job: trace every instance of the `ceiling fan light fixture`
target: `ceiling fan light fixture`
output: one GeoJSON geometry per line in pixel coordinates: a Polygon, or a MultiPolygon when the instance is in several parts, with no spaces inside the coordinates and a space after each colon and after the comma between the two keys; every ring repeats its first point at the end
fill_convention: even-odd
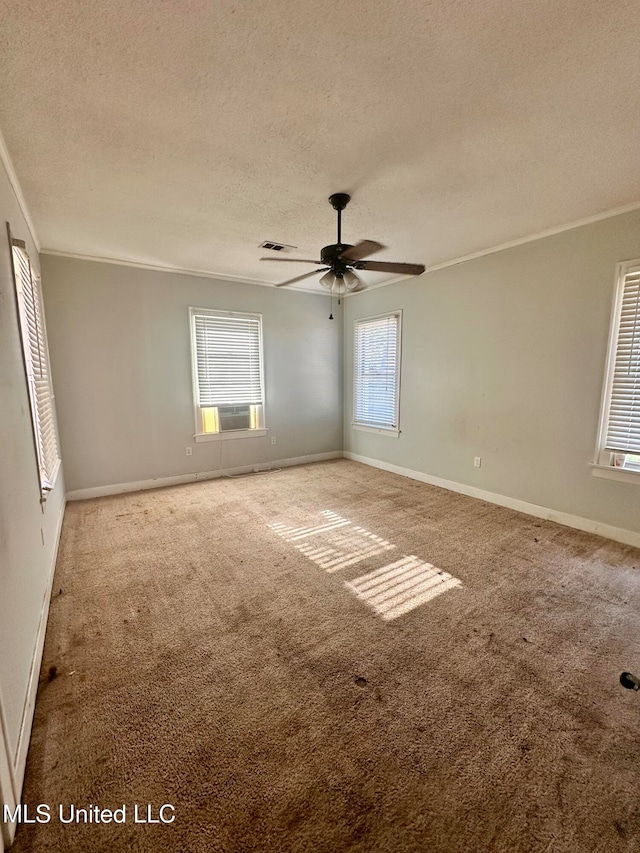
{"type": "Polygon", "coordinates": [[[329,291],[333,290],[336,279],[336,275],[330,270],[323,275],[320,279],[320,284],[329,291]]]}
{"type": "Polygon", "coordinates": [[[359,287],[361,283],[360,279],[355,273],[350,270],[346,270],[343,275],[343,279],[345,286],[348,291],[352,291],[359,287]]]}

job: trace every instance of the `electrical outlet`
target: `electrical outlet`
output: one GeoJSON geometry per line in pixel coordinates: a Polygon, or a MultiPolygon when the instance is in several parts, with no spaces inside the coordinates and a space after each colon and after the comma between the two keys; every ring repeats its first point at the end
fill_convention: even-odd
{"type": "Polygon", "coordinates": [[[274,436],[272,436],[271,439],[271,445],[276,445],[277,441],[276,437],[274,436]]]}
{"type": "Polygon", "coordinates": [[[475,457],[474,458],[474,467],[479,468],[481,467],[481,457],[477,457],[479,456],[475,457]]]}
{"type": "Polygon", "coordinates": [[[191,446],[187,446],[186,449],[186,456],[191,456],[192,454],[192,448],[191,446]]]}

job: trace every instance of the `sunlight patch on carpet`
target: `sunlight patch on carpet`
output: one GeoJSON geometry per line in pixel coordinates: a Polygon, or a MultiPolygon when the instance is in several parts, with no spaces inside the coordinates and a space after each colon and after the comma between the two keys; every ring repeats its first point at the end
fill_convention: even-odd
{"type": "MultiPolygon", "coordinates": [[[[344,584],[346,588],[371,608],[386,621],[390,621],[431,600],[447,590],[461,586],[460,580],[414,555],[404,556],[395,561],[344,584]]],[[[267,526],[274,532],[292,544],[303,555],[329,573],[352,566],[364,560],[373,558],[397,547],[391,543],[330,510],[320,512],[321,523],[297,527],[280,522],[272,522],[267,526]]]]}
{"type": "Polygon", "coordinates": [[[450,589],[461,586],[461,582],[450,574],[412,555],[403,557],[397,561],[367,574],[350,582],[345,582],[345,586],[369,606],[386,621],[392,620],[450,589]]]}
{"type": "Polygon", "coordinates": [[[391,543],[329,510],[321,512],[323,524],[301,527],[294,527],[278,522],[268,524],[269,528],[289,542],[302,554],[328,572],[334,572],[395,548],[391,543]]]}

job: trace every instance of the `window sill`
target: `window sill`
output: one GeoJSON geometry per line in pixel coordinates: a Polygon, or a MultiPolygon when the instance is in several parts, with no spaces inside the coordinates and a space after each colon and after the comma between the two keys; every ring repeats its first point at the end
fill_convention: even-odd
{"type": "Polygon", "coordinates": [[[253,429],[251,430],[231,430],[219,433],[195,434],[194,439],[196,443],[212,441],[241,439],[252,438],[267,436],[268,429],[253,429]]]}
{"type": "Polygon", "coordinates": [[[399,438],[400,430],[398,429],[382,427],[376,427],[363,425],[356,423],[352,423],[352,427],[354,430],[383,435],[394,438],[399,438]]]}
{"type": "Polygon", "coordinates": [[[610,466],[595,464],[591,464],[592,471],[592,475],[596,477],[632,483],[640,486],[640,471],[635,471],[627,469],[610,466]]]}

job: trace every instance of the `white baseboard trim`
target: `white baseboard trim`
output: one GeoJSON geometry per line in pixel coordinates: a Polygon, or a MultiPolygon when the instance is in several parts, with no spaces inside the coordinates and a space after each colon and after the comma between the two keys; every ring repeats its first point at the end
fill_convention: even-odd
{"type": "Polygon", "coordinates": [[[338,458],[342,458],[343,454],[341,450],[271,461],[267,463],[260,463],[232,468],[165,477],[151,479],[69,491],[66,496],[68,501],[82,500],[105,496],[145,490],[223,477],[267,471],[273,469],[301,465],[338,458]]]}
{"type": "Polygon", "coordinates": [[[339,458],[343,458],[343,453],[341,449],[338,451],[334,451],[292,458],[273,461],[267,466],[260,470],[267,470],[271,467],[291,467],[339,458]]]}
{"type": "Polygon", "coordinates": [[[631,546],[640,548],[640,533],[639,533],[552,509],[510,497],[494,493],[472,486],[448,480],[346,451],[343,454],[345,458],[429,484],[485,501],[586,532],[591,533],[631,546]]]}
{"type": "Polygon", "coordinates": [[[45,593],[41,608],[38,627],[29,677],[28,688],[24,706],[18,741],[12,768],[13,788],[16,803],[20,802],[25,772],[39,681],[53,582],[66,503],[66,496],[63,500],[56,528],[54,543],[45,593]]]}

